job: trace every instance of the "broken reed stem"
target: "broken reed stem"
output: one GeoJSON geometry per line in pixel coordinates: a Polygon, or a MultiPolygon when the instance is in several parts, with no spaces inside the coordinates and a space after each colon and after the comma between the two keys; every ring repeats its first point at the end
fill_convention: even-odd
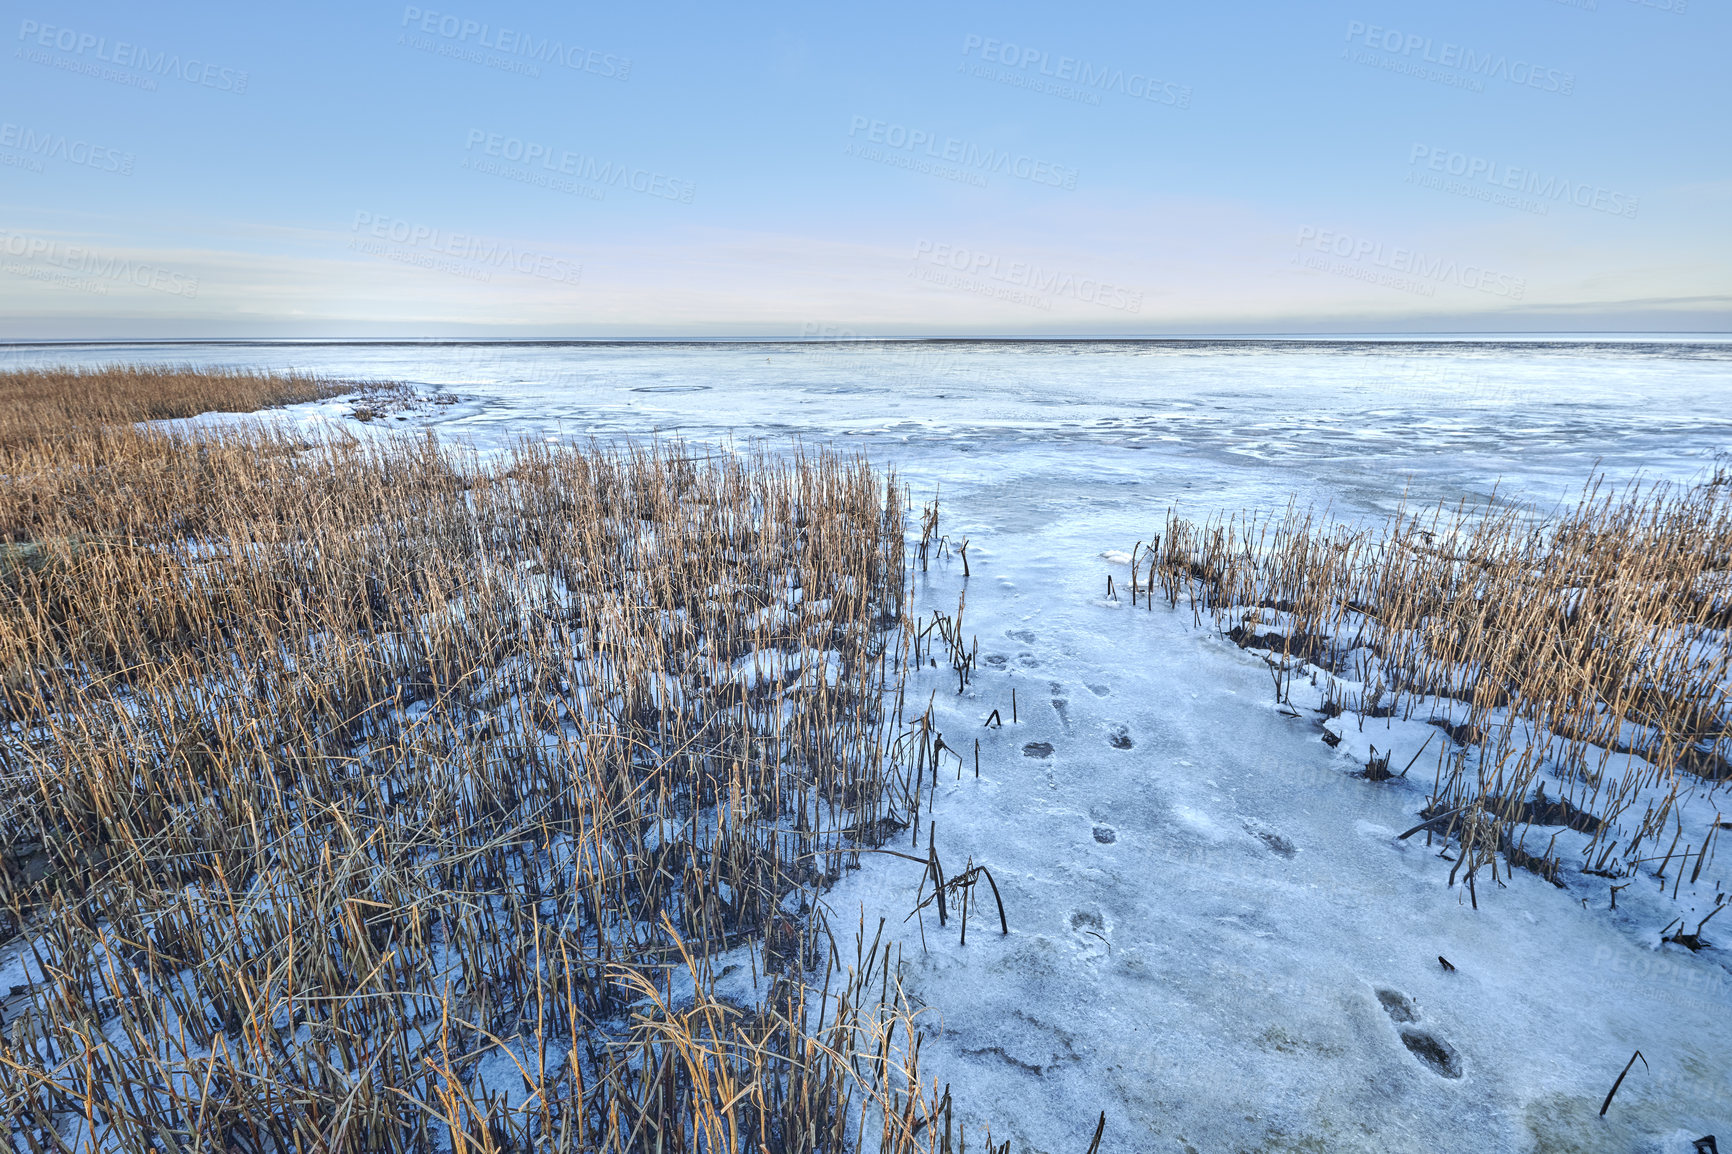
{"type": "Polygon", "coordinates": [[[1630,1070],[1638,1059],[1642,1061],[1645,1069],[1647,1069],[1647,1064],[1640,1051],[1636,1050],[1613,1084],[1602,1104],[1599,1113],[1599,1117],[1604,1117],[1608,1111],[1614,1097],[1630,1070]]]}

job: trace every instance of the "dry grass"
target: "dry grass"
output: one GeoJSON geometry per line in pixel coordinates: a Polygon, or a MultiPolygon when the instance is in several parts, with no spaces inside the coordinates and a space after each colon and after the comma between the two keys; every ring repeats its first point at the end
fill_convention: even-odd
{"type": "Polygon", "coordinates": [[[1686,844],[1667,832],[1684,792],[1729,778],[1732,647],[1732,499],[1714,483],[1693,487],[1589,488],[1575,507],[1548,517],[1515,507],[1448,507],[1399,514],[1378,528],[1331,524],[1296,508],[1275,519],[1233,517],[1199,525],[1171,515],[1160,538],[1137,559],[1146,569],[1151,602],[1157,587],[1173,607],[1187,593],[1199,624],[1204,614],[1240,645],[1269,651],[1278,698],[1307,670],[1324,677],[1324,711],[1366,718],[1422,716],[1449,735],[1426,816],[1432,831],[1459,838],[1462,852],[1450,880],[1504,860],[1557,881],[1559,865],[1550,848],[1531,853],[1522,847],[1529,826],[1566,827],[1588,834],[1582,867],[1616,879],[1687,846],[1682,871],[1695,850],[1698,874],[1714,839],[1711,830],[1686,844]],[[1567,792],[1547,798],[1535,785],[1547,774],[1567,792]]]}
{"type": "Polygon", "coordinates": [[[894,742],[888,709],[907,669],[902,511],[891,479],[827,451],[785,459],[692,456],[678,445],[579,450],[525,443],[487,464],[424,439],[309,443],[269,426],[189,435],[139,431],[114,422],[325,396],[334,386],[303,378],[134,371],[0,375],[0,398],[28,398],[0,430],[0,584],[0,944],[0,961],[21,950],[33,980],[7,1000],[0,1049],[0,1109],[16,1151],[950,1150],[950,1098],[924,1086],[892,947],[858,928],[850,959],[818,912],[817,895],[886,832],[907,825],[888,799],[917,797],[928,750],[924,733],[894,742]],[[726,1000],[722,957],[773,983],[767,1000],[726,1000]]]}
{"type": "Polygon", "coordinates": [[[91,431],[108,425],[186,417],[210,411],[247,412],[320,399],[349,391],[348,385],[308,376],[232,370],[208,370],[189,367],[121,365],[97,369],[60,368],[0,372],[0,444],[9,447],[78,430],[91,431]]]}

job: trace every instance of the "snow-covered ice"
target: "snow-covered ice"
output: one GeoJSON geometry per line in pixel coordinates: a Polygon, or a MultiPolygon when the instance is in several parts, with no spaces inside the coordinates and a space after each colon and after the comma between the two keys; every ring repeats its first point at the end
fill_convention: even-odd
{"type": "MultiPolygon", "coordinates": [[[[1481,884],[1477,912],[1462,888],[1445,887],[1450,866],[1419,838],[1403,841],[1431,783],[1363,781],[1363,750],[1325,745],[1315,712],[1293,718],[1277,707],[1264,661],[1191,624],[1190,611],[1103,604],[1104,574],[1120,567],[1097,557],[1118,526],[1113,512],[1017,534],[951,522],[995,546],[970,582],[969,631],[979,635],[984,668],[963,696],[933,670],[940,731],[957,748],[981,739],[981,776],[941,774],[935,810],[938,852],[948,874],[970,858],[993,869],[1013,928],[1003,939],[990,918],[971,915],[967,947],[930,915],[905,929],[909,989],[928,1007],[926,1061],[972,1116],[1029,1149],[1063,1150],[1101,1109],[1125,1150],[1680,1151],[1732,1118],[1732,988],[1727,953],[1659,946],[1660,920],[1640,927],[1607,912],[1604,888],[1564,891],[1519,870],[1502,890],[1481,884]],[[1653,1068],[1630,1075],[1604,1121],[1597,1111],[1614,1077],[1637,1048],[1653,1068]],[[1020,723],[984,728],[993,708],[1006,718],[1014,685],[1020,723]],[[1013,572],[1017,591],[994,593],[993,576],[1013,572]]],[[[911,907],[919,867],[904,863],[851,876],[827,897],[839,920],[900,921],[911,907]]],[[[960,567],[928,580],[928,608],[945,608],[960,567]]],[[[1356,737],[1388,747],[1381,720],[1356,737]]],[[[1422,739],[1394,740],[1402,762],[1422,739]]]]}

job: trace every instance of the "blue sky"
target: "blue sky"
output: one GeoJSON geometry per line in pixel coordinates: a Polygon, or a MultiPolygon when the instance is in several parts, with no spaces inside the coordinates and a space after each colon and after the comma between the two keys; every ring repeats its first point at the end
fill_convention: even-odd
{"type": "Polygon", "coordinates": [[[0,75],[0,331],[8,338],[92,336],[630,336],[1465,331],[1725,331],[1732,314],[1732,165],[1725,142],[1732,18],[1719,0],[1132,4],[581,6],[439,0],[419,5],[30,4],[13,7],[0,75]]]}

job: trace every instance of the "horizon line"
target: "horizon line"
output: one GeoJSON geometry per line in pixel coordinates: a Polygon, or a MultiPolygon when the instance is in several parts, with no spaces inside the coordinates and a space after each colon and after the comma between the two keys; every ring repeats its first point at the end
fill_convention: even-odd
{"type": "Polygon", "coordinates": [[[830,335],[595,337],[332,336],[328,337],[136,337],[0,338],[0,348],[211,345],[322,346],[486,346],[733,345],[934,344],[994,343],[1041,344],[1333,343],[1419,344],[1541,342],[1563,344],[1608,343],[1732,343],[1732,331],[1684,330],[1610,330],[1597,332],[1461,330],[1457,331],[1385,332],[1344,331],[1334,332],[1199,333],[1143,335],[830,335]]]}

